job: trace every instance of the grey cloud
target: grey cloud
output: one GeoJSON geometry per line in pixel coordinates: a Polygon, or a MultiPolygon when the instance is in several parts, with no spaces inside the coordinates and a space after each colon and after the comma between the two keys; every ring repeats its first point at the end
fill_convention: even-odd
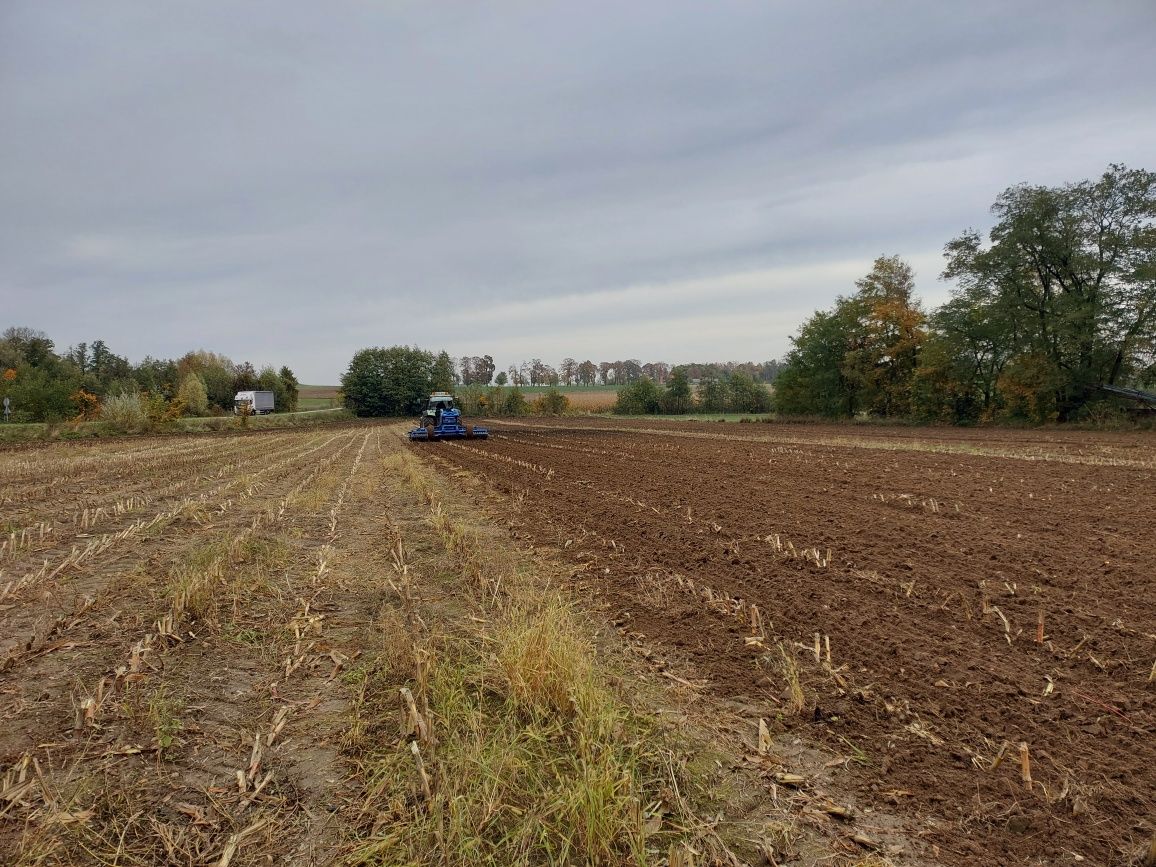
{"type": "MultiPolygon", "coordinates": [[[[1156,152],[1156,9],[1150,2],[878,3],[781,4],[654,2],[623,4],[224,3],[10,2],[0,12],[0,299],[6,320],[43,327],[63,343],[100,337],[134,358],[207,346],[240,358],[291,363],[305,380],[334,380],[355,348],[372,343],[414,342],[471,355],[497,345],[513,357],[646,355],[684,361],[707,318],[736,314],[710,292],[665,307],[663,285],[802,265],[824,275],[824,265],[894,252],[924,260],[967,225],[982,225],[994,195],[1018,180],[1051,183],[1091,176],[1115,159],[1141,165],[1156,152]],[[484,311],[589,293],[600,299],[581,319],[538,329],[489,321],[484,311]],[[620,328],[613,293],[649,285],[652,304],[630,302],[633,328],[620,328]],[[447,311],[488,321],[483,334],[431,327],[447,311]],[[646,330],[661,317],[662,343],[646,330]],[[253,332],[254,317],[265,317],[271,327],[253,332]]],[[[713,356],[767,358],[785,351],[795,312],[825,304],[850,286],[833,278],[795,289],[769,278],[765,297],[741,300],[766,320],[765,333],[722,343],[713,356]]],[[[945,288],[921,268],[919,289],[930,298],[945,288]]]]}

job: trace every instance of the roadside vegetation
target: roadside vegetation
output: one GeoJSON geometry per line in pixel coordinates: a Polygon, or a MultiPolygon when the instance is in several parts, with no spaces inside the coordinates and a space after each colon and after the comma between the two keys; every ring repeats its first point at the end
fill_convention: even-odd
{"type": "Polygon", "coordinates": [[[113,420],[102,418],[90,421],[72,421],[44,423],[0,424],[0,443],[36,440],[78,440],[139,434],[152,435],[173,435],[255,430],[287,429],[351,421],[355,417],[342,407],[332,409],[310,410],[254,416],[238,416],[180,417],[154,420],[146,417],[141,424],[135,414],[131,416],[132,423],[126,425],[124,419],[113,420]]]}
{"type": "Polygon", "coordinates": [[[274,392],[276,412],[296,412],[299,385],[290,367],[255,369],[251,363],[237,363],[222,355],[201,350],[168,360],[147,357],[136,365],[111,351],[102,340],[78,344],[58,353],[54,342],[46,333],[31,328],[13,326],[0,333],[0,399],[7,398],[10,410],[9,424],[103,421],[119,432],[137,432],[179,419],[233,414],[235,392],[246,390],[265,390],[274,392]]]}

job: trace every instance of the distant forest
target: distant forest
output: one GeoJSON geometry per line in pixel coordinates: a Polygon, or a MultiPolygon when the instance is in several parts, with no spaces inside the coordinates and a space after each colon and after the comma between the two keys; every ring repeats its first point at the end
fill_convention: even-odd
{"type": "Polygon", "coordinates": [[[666,384],[675,368],[681,368],[692,381],[709,378],[726,378],[737,371],[759,382],[772,383],[781,368],[781,362],[774,360],[762,362],[702,362],[674,365],[659,361],[644,363],[637,359],[595,362],[591,360],[579,361],[568,356],[556,367],[537,358],[510,365],[507,369],[498,371],[491,356],[465,356],[454,361],[454,384],[468,385],[557,386],[620,387],[646,378],[660,385],[666,384]]]}

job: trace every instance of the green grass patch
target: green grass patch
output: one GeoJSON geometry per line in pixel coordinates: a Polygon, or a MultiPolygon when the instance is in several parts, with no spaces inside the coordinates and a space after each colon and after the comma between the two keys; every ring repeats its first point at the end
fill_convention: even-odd
{"type": "Polygon", "coordinates": [[[369,797],[362,813],[389,819],[371,832],[349,856],[346,864],[391,865],[437,863],[512,865],[545,864],[646,863],[646,836],[643,815],[647,784],[663,775],[664,765],[660,752],[645,745],[658,742],[650,720],[632,711],[617,695],[595,663],[593,647],[579,635],[574,612],[556,598],[532,609],[511,609],[484,633],[463,641],[462,635],[440,641],[430,649],[425,693],[430,709],[433,740],[422,745],[425,765],[432,779],[432,799],[427,803],[415,787],[414,761],[408,741],[395,741],[399,670],[405,671],[405,657],[368,673],[365,691],[371,717],[380,721],[359,732],[362,743],[385,745],[370,749],[362,760],[369,797]]]}

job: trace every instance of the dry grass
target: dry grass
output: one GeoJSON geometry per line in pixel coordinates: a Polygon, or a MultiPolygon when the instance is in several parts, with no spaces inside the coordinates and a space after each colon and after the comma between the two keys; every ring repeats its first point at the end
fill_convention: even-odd
{"type": "Polygon", "coordinates": [[[685,790],[685,758],[673,735],[620,688],[622,672],[600,656],[583,613],[525,563],[513,564],[507,547],[488,545],[486,529],[445,502],[431,471],[406,454],[391,459],[400,476],[431,509],[428,522],[440,538],[453,570],[439,576],[394,557],[399,606],[386,616],[379,656],[355,675],[360,687],[345,745],[361,764],[367,794],[361,812],[363,841],[348,852],[347,864],[655,864],[671,843],[686,840],[702,852],[724,852],[716,836],[695,818],[678,792],[685,790]],[[458,592],[439,609],[421,600],[453,588],[458,592]],[[407,720],[399,732],[398,714],[407,720]]]}
{"type": "Polygon", "coordinates": [[[779,664],[781,674],[786,684],[792,710],[801,715],[806,709],[806,699],[801,683],[798,665],[793,652],[780,643],[778,647],[780,654],[779,664]]]}
{"type": "Polygon", "coordinates": [[[617,399],[617,391],[613,389],[596,389],[588,390],[577,389],[564,392],[569,401],[571,410],[579,412],[600,413],[609,412],[615,404],[617,399]]]}

